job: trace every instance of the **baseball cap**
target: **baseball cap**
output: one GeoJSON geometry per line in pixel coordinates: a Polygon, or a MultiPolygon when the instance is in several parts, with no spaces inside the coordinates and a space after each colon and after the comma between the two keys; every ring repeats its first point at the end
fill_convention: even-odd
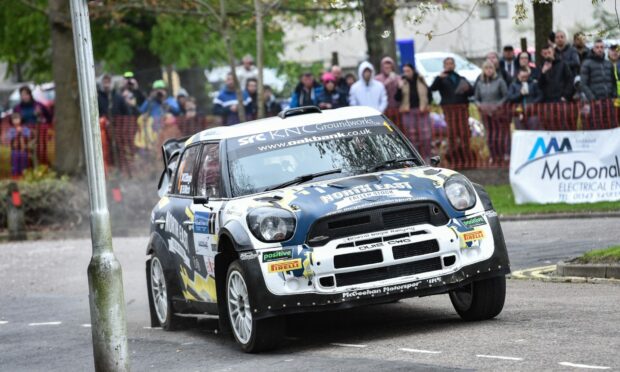
{"type": "Polygon", "coordinates": [[[133,72],[131,71],[126,71],[125,73],[124,71],[123,77],[129,79],[129,78],[133,78],[134,76],[133,72]]]}
{"type": "Polygon", "coordinates": [[[336,79],[335,78],[333,74],[329,72],[327,72],[323,74],[321,79],[324,83],[330,81],[335,82],[336,79]]]}
{"type": "Polygon", "coordinates": [[[162,80],[157,80],[153,82],[152,88],[155,89],[165,89],[166,87],[166,83],[162,80]]]}

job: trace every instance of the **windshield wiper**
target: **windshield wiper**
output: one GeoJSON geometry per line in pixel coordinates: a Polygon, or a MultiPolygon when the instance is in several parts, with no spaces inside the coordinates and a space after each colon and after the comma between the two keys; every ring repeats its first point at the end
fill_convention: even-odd
{"type": "Polygon", "coordinates": [[[380,169],[386,168],[388,165],[395,164],[403,162],[415,162],[419,159],[411,157],[407,157],[409,158],[397,158],[384,161],[373,166],[368,168],[367,171],[371,173],[376,171],[380,169]]]}
{"type": "Polygon", "coordinates": [[[299,176],[293,179],[274,186],[269,187],[264,190],[269,191],[276,189],[293,185],[301,183],[306,182],[319,177],[342,172],[342,169],[333,169],[326,171],[320,172],[307,174],[299,176]]]}

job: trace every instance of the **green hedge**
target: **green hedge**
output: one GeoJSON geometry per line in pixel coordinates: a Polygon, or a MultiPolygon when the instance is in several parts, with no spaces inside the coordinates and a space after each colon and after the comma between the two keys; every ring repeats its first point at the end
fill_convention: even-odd
{"type": "MultiPolygon", "coordinates": [[[[53,226],[61,226],[67,229],[88,222],[88,196],[85,184],[72,182],[67,179],[45,179],[34,182],[18,182],[21,200],[24,211],[26,225],[46,227],[53,226]]],[[[0,226],[6,227],[7,202],[9,197],[8,192],[8,187],[11,181],[0,181],[0,226]]]]}

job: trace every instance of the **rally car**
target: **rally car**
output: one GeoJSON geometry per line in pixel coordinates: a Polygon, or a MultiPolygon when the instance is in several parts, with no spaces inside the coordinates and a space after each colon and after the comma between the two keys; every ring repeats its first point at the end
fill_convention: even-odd
{"type": "Polygon", "coordinates": [[[343,309],[364,305],[391,302],[408,297],[448,293],[457,313],[465,320],[491,319],[501,312],[505,297],[505,276],[511,271],[499,219],[485,190],[457,172],[438,167],[438,157],[427,164],[400,131],[382,113],[368,107],[352,107],[323,111],[316,107],[303,107],[282,111],[279,116],[238,125],[209,129],[187,138],[167,141],[163,147],[164,170],[158,186],[161,198],[151,213],[151,234],[147,250],[146,272],[152,325],[169,330],[188,324],[188,317],[219,317],[220,328],[231,333],[244,351],[254,352],[274,347],[283,336],[286,314],[343,309]]]}

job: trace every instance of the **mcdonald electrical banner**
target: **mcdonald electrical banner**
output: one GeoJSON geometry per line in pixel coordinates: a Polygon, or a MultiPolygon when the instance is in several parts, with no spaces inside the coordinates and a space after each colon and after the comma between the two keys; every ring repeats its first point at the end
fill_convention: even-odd
{"type": "Polygon", "coordinates": [[[522,131],[518,130],[513,133],[510,166],[510,181],[517,204],[530,203],[583,203],[620,200],[620,128],[607,130],[585,131],[522,131]]]}

